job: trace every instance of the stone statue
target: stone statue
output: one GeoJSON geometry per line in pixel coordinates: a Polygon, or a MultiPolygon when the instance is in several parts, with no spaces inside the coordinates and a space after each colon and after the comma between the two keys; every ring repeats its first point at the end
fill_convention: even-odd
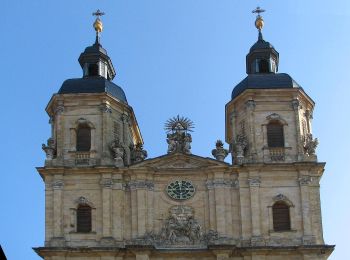
{"type": "Polygon", "coordinates": [[[165,125],[165,128],[168,133],[167,132],[168,153],[179,152],[181,152],[187,154],[191,154],[191,146],[192,138],[190,133],[189,133],[193,127],[193,122],[187,118],[178,116],[168,120],[165,125]]]}
{"type": "Polygon", "coordinates": [[[122,145],[119,140],[118,138],[111,143],[110,148],[112,151],[114,155],[115,165],[117,167],[123,167],[125,165],[124,162],[124,158],[123,160],[124,154],[124,149],[122,145]]]}
{"type": "Polygon", "coordinates": [[[183,148],[183,152],[187,154],[191,154],[191,149],[190,151],[191,147],[192,138],[191,135],[189,133],[185,133],[187,134],[184,134],[183,148]]]}
{"type": "Polygon", "coordinates": [[[177,146],[177,143],[171,134],[167,134],[168,152],[167,150],[168,153],[176,152],[177,148],[176,150],[177,146]]]}
{"type": "Polygon", "coordinates": [[[216,148],[212,150],[212,154],[216,160],[220,161],[224,161],[229,152],[228,150],[223,148],[223,142],[221,140],[217,140],[216,144],[216,148]]]}
{"type": "Polygon", "coordinates": [[[53,138],[49,138],[47,141],[47,145],[43,144],[42,143],[42,148],[44,151],[46,155],[46,159],[48,160],[52,160],[54,158],[56,151],[55,146],[55,142],[53,138]]]}
{"type": "Polygon", "coordinates": [[[143,147],[142,143],[137,143],[131,150],[131,158],[132,162],[138,162],[143,161],[146,157],[147,159],[147,151],[143,149],[143,147]]]}
{"type": "Polygon", "coordinates": [[[238,134],[236,137],[236,139],[232,146],[232,151],[234,154],[234,158],[235,164],[241,165],[242,163],[243,165],[244,157],[244,152],[248,145],[248,141],[246,136],[242,134],[238,134]]]}
{"type": "Polygon", "coordinates": [[[307,134],[306,135],[304,138],[304,153],[310,156],[311,155],[315,155],[315,150],[319,143],[317,138],[313,139],[313,137],[311,133],[307,134]]]}

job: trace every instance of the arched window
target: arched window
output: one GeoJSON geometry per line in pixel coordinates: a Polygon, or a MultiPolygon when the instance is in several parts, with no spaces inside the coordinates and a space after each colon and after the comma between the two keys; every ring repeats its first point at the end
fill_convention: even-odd
{"type": "Polygon", "coordinates": [[[275,203],[274,204],[272,207],[273,223],[273,227],[274,231],[286,231],[291,230],[290,215],[289,206],[285,203],[281,201],[279,201],[275,203]]]}
{"type": "Polygon", "coordinates": [[[258,61],[259,73],[266,73],[270,72],[269,67],[269,62],[267,60],[263,59],[262,59],[258,61]]]}
{"type": "Polygon", "coordinates": [[[267,135],[268,147],[284,147],[284,135],[283,126],[280,122],[274,121],[267,124],[267,135]]]}
{"type": "Polygon", "coordinates": [[[85,204],[80,204],[77,209],[77,232],[86,233],[87,233],[91,232],[92,222],[92,211],[91,207],[85,204]]]}
{"type": "Polygon", "coordinates": [[[89,126],[85,125],[80,125],[77,130],[77,134],[76,151],[90,151],[91,147],[91,130],[89,126]]]}

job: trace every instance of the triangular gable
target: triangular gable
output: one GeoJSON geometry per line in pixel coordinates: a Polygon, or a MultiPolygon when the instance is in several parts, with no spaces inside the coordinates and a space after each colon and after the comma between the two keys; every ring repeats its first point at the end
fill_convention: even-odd
{"type": "Polygon", "coordinates": [[[212,159],[190,154],[190,155],[185,154],[181,153],[175,153],[171,154],[168,154],[161,156],[145,160],[145,161],[130,166],[130,169],[142,168],[144,167],[149,168],[147,167],[158,169],[191,169],[220,166],[221,167],[229,166],[229,164],[224,162],[219,161],[212,159]]]}

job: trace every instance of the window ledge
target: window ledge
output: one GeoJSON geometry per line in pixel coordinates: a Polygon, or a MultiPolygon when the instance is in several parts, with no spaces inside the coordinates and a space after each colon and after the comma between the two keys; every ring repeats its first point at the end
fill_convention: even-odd
{"type": "Polygon", "coordinates": [[[298,231],[296,230],[292,229],[290,230],[285,230],[281,231],[269,230],[270,235],[271,234],[275,234],[288,233],[294,233],[298,231]]]}

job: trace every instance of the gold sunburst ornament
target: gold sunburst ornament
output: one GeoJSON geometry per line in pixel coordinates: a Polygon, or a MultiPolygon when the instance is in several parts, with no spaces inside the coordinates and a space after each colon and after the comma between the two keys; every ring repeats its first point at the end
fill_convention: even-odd
{"type": "Polygon", "coordinates": [[[178,132],[192,132],[192,130],[194,127],[194,123],[189,119],[185,117],[177,115],[176,117],[171,118],[166,121],[165,125],[165,129],[168,133],[173,132],[171,133],[178,132]]]}

